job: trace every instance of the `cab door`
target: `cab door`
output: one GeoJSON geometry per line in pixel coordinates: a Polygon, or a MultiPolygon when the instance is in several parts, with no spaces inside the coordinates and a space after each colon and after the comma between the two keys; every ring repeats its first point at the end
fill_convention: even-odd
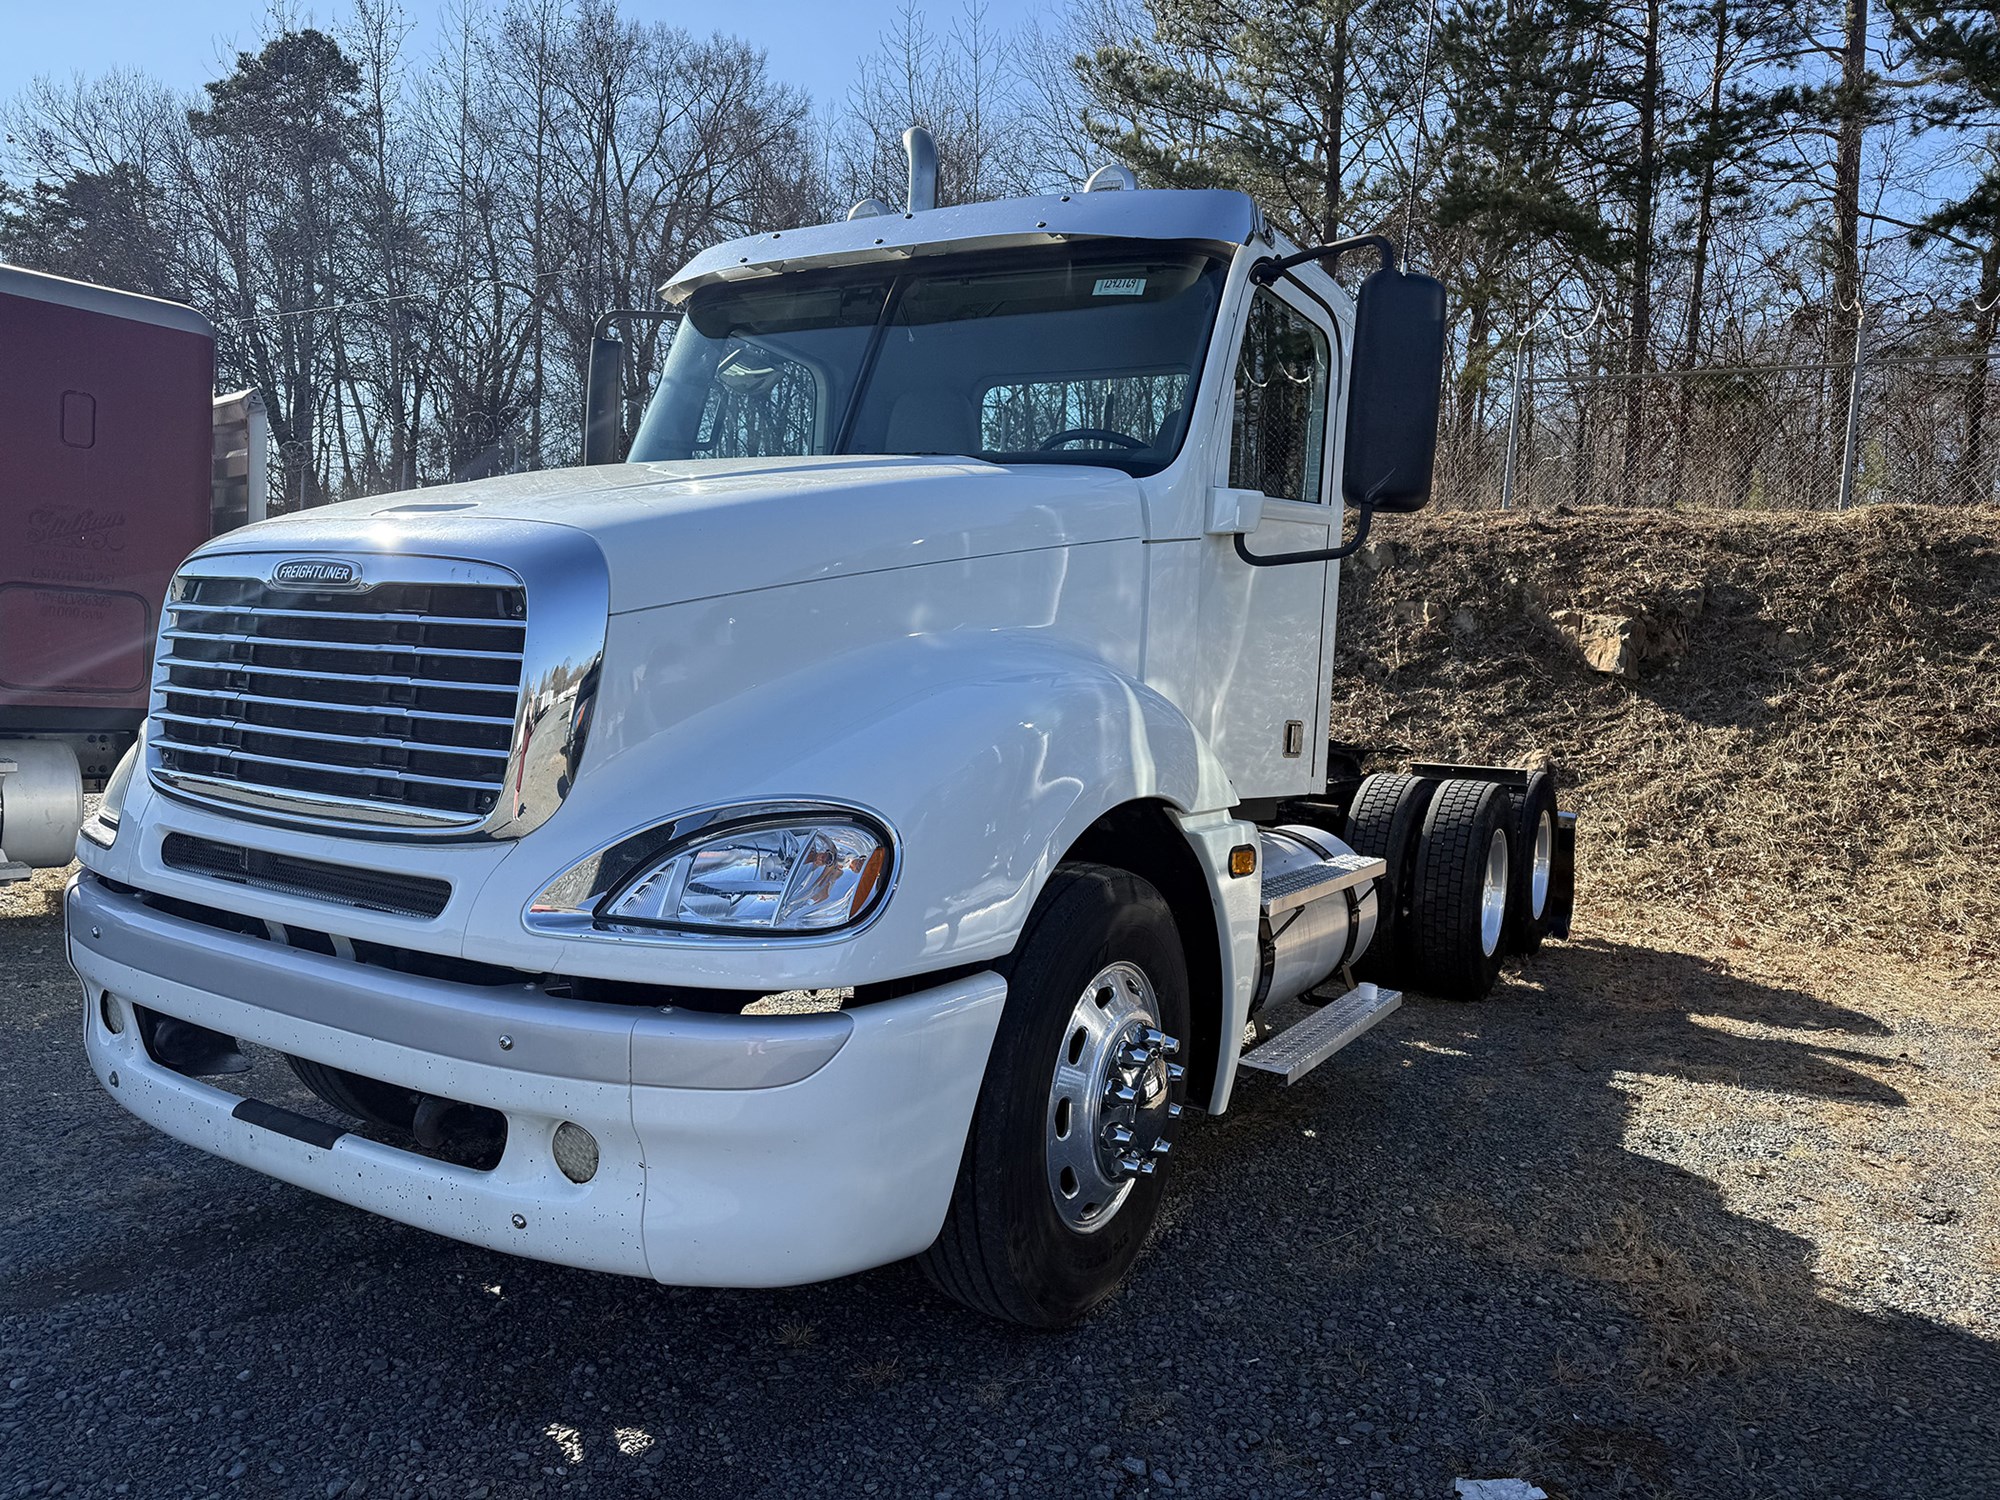
{"type": "MultiPolygon", "coordinates": [[[[1294,795],[1323,786],[1327,736],[1324,650],[1334,600],[1326,561],[1257,568],[1241,560],[1231,536],[1212,535],[1203,539],[1200,642],[1203,681],[1212,688],[1210,735],[1241,799],[1294,795]]],[[[1341,512],[1331,479],[1341,348],[1338,325],[1324,306],[1286,285],[1254,289],[1238,346],[1226,470],[1215,475],[1216,484],[1262,494],[1262,520],[1242,540],[1253,553],[1264,555],[1324,549],[1336,544],[1341,512]]]]}

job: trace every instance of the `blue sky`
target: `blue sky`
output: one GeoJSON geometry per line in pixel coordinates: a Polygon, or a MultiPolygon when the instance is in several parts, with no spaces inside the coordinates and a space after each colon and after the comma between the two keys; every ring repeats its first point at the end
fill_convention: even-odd
{"type": "MultiPolygon", "coordinates": [[[[141,69],[174,85],[192,88],[226,70],[217,61],[254,47],[264,9],[251,0],[0,0],[0,100],[12,96],[37,74],[94,74],[121,67],[141,69]]],[[[857,56],[872,50],[898,11],[898,0],[740,0],[721,7],[661,3],[657,0],[621,0],[620,11],[634,18],[663,20],[695,32],[726,30],[766,50],[777,78],[806,87],[820,103],[842,100],[857,56]]],[[[1026,19],[1059,11],[1059,0],[988,0],[987,23],[996,32],[1011,30],[1026,19]]],[[[419,57],[431,46],[442,0],[402,0],[406,12],[419,26],[410,43],[419,57]]],[[[943,31],[961,11],[957,0],[933,0],[924,6],[935,29],[943,31]]],[[[336,14],[334,6],[302,4],[296,10],[302,20],[336,14]]]]}

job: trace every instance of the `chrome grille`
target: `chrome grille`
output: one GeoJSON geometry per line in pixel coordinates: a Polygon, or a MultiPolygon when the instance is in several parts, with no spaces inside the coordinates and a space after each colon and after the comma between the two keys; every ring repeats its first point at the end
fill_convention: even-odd
{"type": "Polygon", "coordinates": [[[507,783],[522,688],[527,630],[526,590],[501,570],[461,566],[452,578],[391,579],[350,590],[286,587],[259,577],[186,572],[175,583],[161,630],[148,749],[155,768],[168,782],[226,800],[256,802],[268,795],[294,805],[319,803],[339,812],[367,808],[363,821],[477,828],[495,814],[507,783]]]}

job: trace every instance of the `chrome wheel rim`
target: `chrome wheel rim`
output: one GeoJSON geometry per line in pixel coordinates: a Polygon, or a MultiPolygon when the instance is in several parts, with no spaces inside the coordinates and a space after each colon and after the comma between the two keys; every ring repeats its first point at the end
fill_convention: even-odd
{"type": "Polygon", "coordinates": [[[1048,1184],[1058,1215],[1076,1233],[1093,1233],[1116,1217],[1140,1177],[1153,1174],[1169,1150],[1165,1126],[1181,1112],[1169,1097],[1183,1070],[1168,1061],[1180,1043],[1158,1030],[1158,1000],[1151,979],[1137,965],[1121,961],[1106,966],[1083,989],[1064,1028],[1051,1083],[1045,1119],[1045,1155],[1048,1184]]]}
{"type": "Polygon", "coordinates": [[[1483,955],[1490,956],[1497,951],[1504,923],[1508,878],[1508,853],[1505,829],[1496,829],[1489,843],[1482,880],[1480,930],[1483,955]]]}
{"type": "Polygon", "coordinates": [[[1530,915],[1538,921],[1543,915],[1549,891],[1553,841],[1553,819],[1549,812],[1543,811],[1538,818],[1533,849],[1530,882],[1530,915]]]}

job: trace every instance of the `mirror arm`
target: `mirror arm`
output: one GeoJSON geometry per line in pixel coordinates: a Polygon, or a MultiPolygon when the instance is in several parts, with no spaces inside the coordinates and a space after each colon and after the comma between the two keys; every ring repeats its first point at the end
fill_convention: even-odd
{"type": "Polygon", "coordinates": [[[604,310],[592,325],[591,334],[593,338],[607,336],[613,320],[623,318],[650,320],[654,322],[677,321],[685,316],[685,309],[680,307],[664,309],[653,308],[615,307],[604,310]]]}
{"type": "Polygon", "coordinates": [[[1356,506],[1358,517],[1355,533],[1349,541],[1332,548],[1271,555],[1257,555],[1248,550],[1242,533],[1234,535],[1233,540],[1236,553],[1243,562],[1255,567],[1264,567],[1323,561],[1338,561],[1357,551],[1367,539],[1374,512],[1373,506],[1356,506]]]}
{"type": "Polygon", "coordinates": [[[1384,235],[1371,233],[1352,237],[1302,250],[1288,256],[1267,258],[1258,262],[1250,272],[1251,280],[1260,285],[1267,285],[1296,266],[1313,261],[1337,262],[1341,256],[1356,249],[1373,248],[1379,253],[1383,269],[1397,270],[1399,252],[1394,242],[1384,235]]]}

